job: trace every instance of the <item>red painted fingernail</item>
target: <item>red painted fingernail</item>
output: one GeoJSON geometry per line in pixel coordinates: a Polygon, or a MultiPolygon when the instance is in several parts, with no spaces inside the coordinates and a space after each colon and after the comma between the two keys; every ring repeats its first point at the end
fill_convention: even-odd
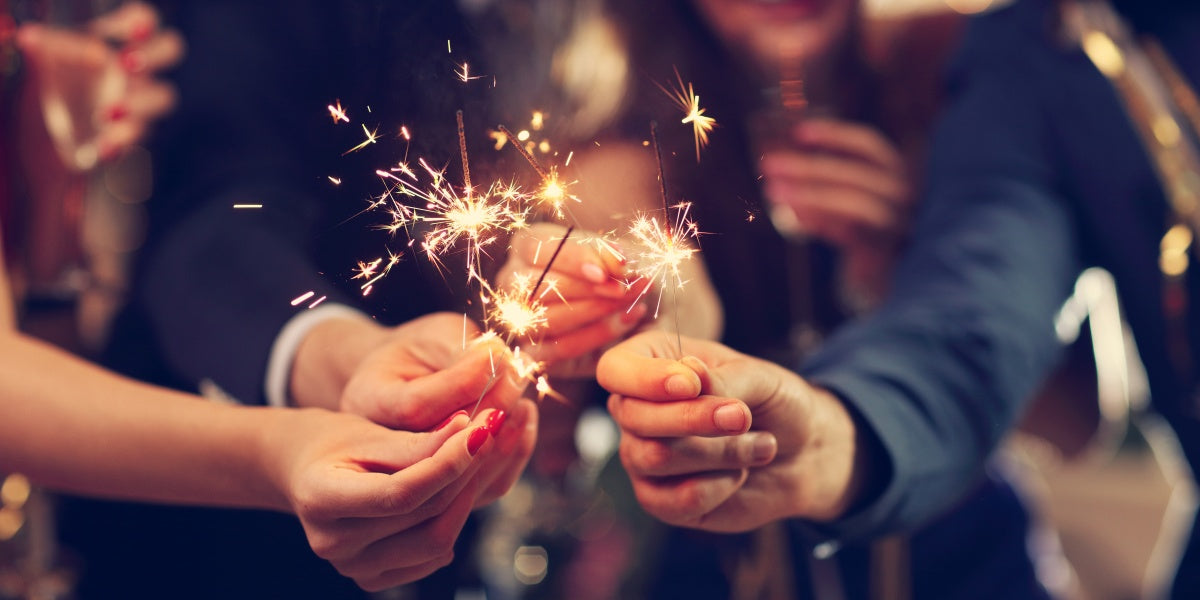
{"type": "Polygon", "coordinates": [[[147,22],[139,22],[131,29],[131,42],[140,43],[147,41],[150,37],[154,30],[151,24],[147,22]]]}
{"type": "Polygon", "coordinates": [[[128,116],[128,110],[126,106],[122,104],[117,104],[108,108],[105,112],[105,118],[109,121],[119,121],[128,116]]]}
{"type": "Polygon", "coordinates": [[[479,450],[489,437],[489,433],[486,427],[478,427],[472,431],[469,435],[467,443],[467,448],[470,455],[473,456],[477,454],[479,450]]]}
{"type": "Polygon", "coordinates": [[[495,410],[486,420],[485,428],[494,436],[500,430],[507,418],[507,413],[503,410],[495,410]]]}
{"type": "Polygon", "coordinates": [[[120,62],[122,67],[126,72],[135,73],[141,70],[144,65],[140,52],[126,47],[120,54],[120,62]]]}
{"type": "Polygon", "coordinates": [[[468,413],[464,410],[459,410],[451,415],[435,428],[434,427],[433,431],[440,431],[446,427],[460,415],[465,415],[468,413]]]}

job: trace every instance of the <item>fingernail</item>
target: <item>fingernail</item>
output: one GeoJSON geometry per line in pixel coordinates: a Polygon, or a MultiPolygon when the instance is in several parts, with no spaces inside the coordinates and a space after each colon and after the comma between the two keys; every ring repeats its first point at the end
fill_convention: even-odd
{"type": "Polygon", "coordinates": [[[699,390],[694,376],[690,376],[683,374],[676,374],[669,377],[665,383],[665,389],[670,396],[677,397],[693,397],[699,394],[699,390]]]}
{"type": "Polygon", "coordinates": [[[467,415],[467,412],[464,410],[459,410],[451,415],[435,428],[434,427],[433,431],[440,431],[446,427],[458,417],[461,415],[467,415]]]}
{"type": "Polygon", "coordinates": [[[485,427],[492,436],[496,435],[506,420],[508,415],[506,411],[502,410],[496,410],[490,414],[486,420],[485,427]]]}
{"type": "Polygon", "coordinates": [[[744,409],[740,404],[727,404],[716,409],[713,414],[713,422],[715,426],[724,431],[731,432],[740,432],[745,430],[748,424],[744,409]]]}
{"type": "Polygon", "coordinates": [[[105,112],[105,118],[109,121],[119,121],[125,118],[128,114],[128,108],[123,104],[117,104],[108,108],[105,112]]]}
{"type": "Polygon", "coordinates": [[[605,272],[600,266],[593,263],[586,263],[582,265],[581,270],[582,275],[588,280],[594,283],[605,283],[607,279],[605,272]]]}
{"type": "Polygon", "coordinates": [[[469,434],[467,442],[467,448],[470,455],[475,456],[479,450],[489,437],[488,431],[486,427],[478,427],[469,434]]]}
{"type": "Polygon", "coordinates": [[[120,52],[120,63],[122,67],[126,72],[133,73],[139,72],[144,67],[144,62],[139,51],[127,48],[120,52]]]}
{"type": "Polygon", "coordinates": [[[753,437],[751,447],[751,459],[756,464],[762,464],[772,460],[776,453],[777,449],[777,441],[774,435],[763,432],[764,433],[751,434],[753,437]]]}
{"type": "Polygon", "coordinates": [[[148,40],[153,32],[153,28],[150,23],[142,21],[136,24],[131,31],[131,41],[135,43],[142,43],[148,40]]]}

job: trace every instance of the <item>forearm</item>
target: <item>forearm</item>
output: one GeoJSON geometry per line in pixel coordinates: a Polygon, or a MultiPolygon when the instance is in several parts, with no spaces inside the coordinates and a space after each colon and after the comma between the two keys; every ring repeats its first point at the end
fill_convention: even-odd
{"type": "Polygon", "coordinates": [[[282,411],[233,407],[146,385],[116,376],[42,343],[23,336],[0,334],[0,453],[0,470],[23,472],[45,486],[83,494],[164,502],[281,509],[289,507],[283,493],[273,484],[260,438],[274,420],[285,417],[282,411]]]}

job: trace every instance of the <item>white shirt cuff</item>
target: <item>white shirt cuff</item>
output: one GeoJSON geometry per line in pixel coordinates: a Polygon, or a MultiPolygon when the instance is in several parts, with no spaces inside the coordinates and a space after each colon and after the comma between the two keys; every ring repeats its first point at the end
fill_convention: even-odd
{"type": "Polygon", "coordinates": [[[292,367],[300,345],[311,330],[324,321],[335,318],[356,318],[370,320],[367,315],[349,306],[338,304],[323,304],[318,307],[300,312],[290,319],[279,332],[271,348],[264,385],[268,405],[276,407],[286,407],[291,405],[288,391],[292,367]]]}

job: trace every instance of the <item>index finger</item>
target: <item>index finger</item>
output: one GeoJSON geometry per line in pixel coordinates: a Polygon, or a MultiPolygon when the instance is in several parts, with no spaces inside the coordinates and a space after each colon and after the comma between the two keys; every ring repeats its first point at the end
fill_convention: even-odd
{"type": "MultiPolygon", "coordinates": [[[[450,437],[434,454],[392,474],[350,472],[336,483],[342,496],[332,509],[324,511],[342,517],[377,517],[408,514],[417,510],[439,492],[456,481],[466,473],[474,461],[491,444],[490,437],[472,455],[467,441],[483,427],[469,427],[450,437]]],[[[396,440],[402,444],[408,440],[396,440]]]]}
{"type": "Polygon", "coordinates": [[[554,271],[581,278],[594,284],[600,284],[617,281],[623,273],[623,263],[614,252],[602,251],[592,246],[584,232],[574,233],[564,244],[563,240],[566,230],[560,226],[548,224],[535,224],[526,231],[518,234],[511,243],[513,251],[520,257],[534,267],[545,267],[561,243],[563,248],[554,259],[554,271]]]}
{"type": "Polygon", "coordinates": [[[101,37],[119,42],[130,41],[140,42],[148,38],[160,25],[158,13],[150,6],[141,2],[129,2],[92,20],[89,26],[91,32],[101,37]]]}
{"type": "Polygon", "coordinates": [[[875,129],[856,123],[831,119],[809,119],[794,127],[794,134],[799,141],[805,144],[864,158],[889,169],[901,169],[905,167],[903,159],[890,141],[875,129]]]}

